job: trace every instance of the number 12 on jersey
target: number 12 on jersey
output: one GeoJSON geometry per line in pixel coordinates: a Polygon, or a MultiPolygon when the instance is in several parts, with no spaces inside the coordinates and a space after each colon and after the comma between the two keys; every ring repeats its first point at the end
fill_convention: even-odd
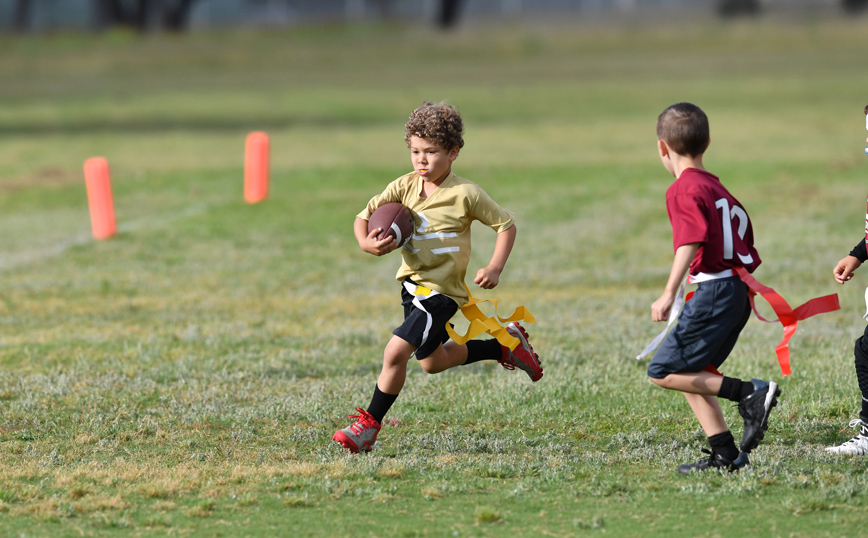
{"type": "Polygon", "coordinates": [[[725,198],[720,198],[715,202],[716,207],[721,210],[722,226],[724,250],[723,257],[728,260],[732,259],[735,253],[744,266],[750,266],[754,261],[750,253],[742,254],[734,251],[733,229],[734,225],[733,220],[738,219],[738,226],[736,231],[740,239],[743,241],[748,228],[749,220],[747,213],[743,208],[737,205],[730,206],[729,201],[725,198]]]}

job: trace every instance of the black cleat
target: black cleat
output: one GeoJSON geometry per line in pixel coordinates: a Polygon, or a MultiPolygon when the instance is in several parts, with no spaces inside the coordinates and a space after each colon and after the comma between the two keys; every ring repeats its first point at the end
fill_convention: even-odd
{"type": "Polygon", "coordinates": [[[710,456],[695,463],[679,465],[678,470],[679,473],[687,475],[693,472],[701,472],[710,469],[725,469],[731,473],[750,465],[748,454],[743,452],[733,462],[712,450],[702,449],[702,451],[710,455],[710,456]]]}
{"type": "Polygon", "coordinates": [[[744,421],[744,431],[740,446],[742,452],[748,453],[758,446],[759,442],[763,440],[765,432],[768,427],[768,419],[771,409],[777,405],[777,398],[780,394],[780,389],[775,382],[752,379],[755,391],[741,400],[738,405],[738,410],[744,421]]]}

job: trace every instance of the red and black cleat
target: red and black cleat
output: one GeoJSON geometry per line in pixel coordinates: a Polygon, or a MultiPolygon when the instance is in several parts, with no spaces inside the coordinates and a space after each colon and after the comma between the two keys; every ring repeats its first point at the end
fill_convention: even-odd
{"type": "Polygon", "coordinates": [[[506,329],[509,334],[517,338],[520,343],[514,350],[510,350],[507,346],[502,346],[502,358],[498,361],[505,369],[512,370],[518,368],[526,372],[532,381],[535,382],[541,379],[543,375],[543,370],[538,356],[529,342],[529,337],[525,329],[518,322],[513,322],[508,325],[506,329]]]}

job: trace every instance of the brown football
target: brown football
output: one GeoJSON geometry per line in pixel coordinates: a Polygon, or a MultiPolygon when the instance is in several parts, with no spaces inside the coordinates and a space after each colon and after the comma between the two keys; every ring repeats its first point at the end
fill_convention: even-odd
{"type": "Polygon", "coordinates": [[[390,236],[395,237],[399,247],[404,245],[412,236],[414,225],[412,214],[409,209],[400,203],[396,202],[390,202],[382,205],[375,210],[368,221],[368,234],[379,227],[382,231],[377,238],[379,239],[390,236]]]}

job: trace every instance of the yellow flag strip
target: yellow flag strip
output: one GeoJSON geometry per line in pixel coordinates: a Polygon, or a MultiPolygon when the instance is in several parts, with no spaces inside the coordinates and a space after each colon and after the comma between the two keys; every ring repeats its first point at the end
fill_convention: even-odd
{"type": "Polygon", "coordinates": [[[485,333],[492,335],[502,345],[514,350],[520,343],[518,339],[510,335],[500,323],[508,323],[514,321],[526,321],[532,323],[536,322],[535,318],[532,313],[523,306],[518,306],[510,316],[505,318],[497,316],[498,300],[482,300],[474,298],[465,284],[469,298],[468,302],[459,309],[470,323],[465,335],[459,335],[448,323],[446,329],[451,339],[461,345],[475,337],[485,333]],[[485,315],[477,304],[488,302],[493,304],[495,311],[495,317],[490,317],[485,315]]]}

